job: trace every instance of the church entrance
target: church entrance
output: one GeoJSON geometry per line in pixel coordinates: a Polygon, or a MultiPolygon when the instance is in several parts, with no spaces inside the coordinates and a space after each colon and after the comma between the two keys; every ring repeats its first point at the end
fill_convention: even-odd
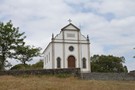
{"type": "Polygon", "coordinates": [[[68,68],[75,68],[75,57],[73,56],[69,56],[68,59],[68,68]]]}

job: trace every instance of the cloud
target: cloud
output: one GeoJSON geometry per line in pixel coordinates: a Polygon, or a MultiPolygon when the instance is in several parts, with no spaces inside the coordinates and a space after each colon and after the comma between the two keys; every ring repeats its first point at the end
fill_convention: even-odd
{"type": "Polygon", "coordinates": [[[119,18],[127,17],[130,16],[135,15],[135,12],[132,12],[135,10],[134,5],[135,7],[135,1],[133,0],[127,0],[129,1],[125,0],[120,1],[122,0],[113,1],[115,0],[107,0],[109,1],[103,0],[101,4],[99,5],[99,9],[98,7],[100,13],[105,13],[109,12],[113,13],[119,18]]]}
{"type": "Polygon", "coordinates": [[[89,35],[91,43],[91,55],[96,54],[112,54],[118,56],[123,56],[127,59],[126,64],[128,66],[129,70],[134,70],[135,66],[131,66],[131,61],[133,61],[132,54],[133,56],[134,51],[132,51],[132,48],[134,48],[135,42],[135,24],[134,26],[135,20],[135,1],[133,0],[116,0],[118,1],[110,0],[76,0],[78,1],[72,0],[35,0],[37,1],[29,0],[0,0],[0,21],[6,22],[11,19],[13,23],[16,27],[20,27],[20,31],[25,33],[27,37],[26,40],[27,44],[33,45],[36,46],[41,47],[44,49],[51,40],[51,34],[54,33],[55,35],[59,33],[61,28],[68,24],[67,20],[70,18],[73,22],[72,23],[79,27],[84,35],[89,35]]]}

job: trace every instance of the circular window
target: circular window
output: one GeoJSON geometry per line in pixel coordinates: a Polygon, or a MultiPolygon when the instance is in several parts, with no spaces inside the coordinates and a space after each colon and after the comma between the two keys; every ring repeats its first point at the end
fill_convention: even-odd
{"type": "Polygon", "coordinates": [[[70,51],[73,51],[74,49],[73,45],[72,47],[71,45],[69,48],[70,51]]]}

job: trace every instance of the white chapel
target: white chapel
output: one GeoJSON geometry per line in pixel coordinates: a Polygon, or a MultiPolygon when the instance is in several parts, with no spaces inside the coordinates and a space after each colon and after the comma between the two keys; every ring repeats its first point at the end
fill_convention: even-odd
{"type": "Polygon", "coordinates": [[[52,69],[73,68],[80,68],[81,70],[81,72],[91,72],[90,63],[90,43],[88,35],[86,38],[85,36],[81,34],[80,29],[74,25],[70,22],[70,23],[61,29],[60,33],[55,36],[52,33],[52,37],[51,41],[46,48],[43,53],[44,57],[44,69],[52,69]]]}

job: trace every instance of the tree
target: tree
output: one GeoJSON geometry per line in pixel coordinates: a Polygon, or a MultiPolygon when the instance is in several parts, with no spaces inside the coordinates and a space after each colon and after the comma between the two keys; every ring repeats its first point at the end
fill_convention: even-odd
{"type": "Polygon", "coordinates": [[[33,69],[43,69],[43,60],[41,60],[36,63],[31,65],[25,64],[26,65],[22,64],[18,64],[12,67],[10,70],[20,70],[33,69]]]}
{"type": "Polygon", "coordinates": [[[1,54],[0,57],[0,71],[2,68],[2,64],[1,66],[2,62],[1,64],[2,58],[1,54]]]}
{"type": "Polygon", "coordinates": [[[21,46],[25,44],[23,40],[27,37],[22,35],[24,35],[24,31],[23,33],[19,33],[19,29],[18,27],[16,28],[14,27],[11,21],[10,21],[5,24],[2,22],[0,22],[0,67],[1,65],[0,69],[3,70],[5,69],[6,63],[7,61],[8,63],[7,58],[14,58],[16,55],[14,51],[18,46],[21,46]]]}
{"type": "Polygon", "coordinates": [[[34,69],[43,69],[43,60],[40,60],[40,61],[30,66],[34,69]]]}
{"type": "Polygon", "coordinates": [[[92,62],[91,63],[92,68],[91,66],[93,72],[127,72],[127,68],[125,65],[124,67],[122,63],[124,63],[125,59],[124,57],[117,57],[110,55],[106,56],[104,55],[98,56],[100,55],[95,55],[92,57],[91,58],[92,62]]]}
{"type": "Polygon", "coordinates": [[[18,64],[14,66],[9,70],[23,70],[30,69],[31,66],[27,64],[23,65],[25,64],[18,64]]]}
{"type": "Polygon", "coordinates": [[[16,52],[17,56],[16,59],[20,60],[22,63],[23,64],[25,65],[27,61],[28,62],[31,61],[33,57],[39,56],[40,54],[40,48],[37,48],[29,46],[19,46],[18,48],[17,46],[16,52]]]}

